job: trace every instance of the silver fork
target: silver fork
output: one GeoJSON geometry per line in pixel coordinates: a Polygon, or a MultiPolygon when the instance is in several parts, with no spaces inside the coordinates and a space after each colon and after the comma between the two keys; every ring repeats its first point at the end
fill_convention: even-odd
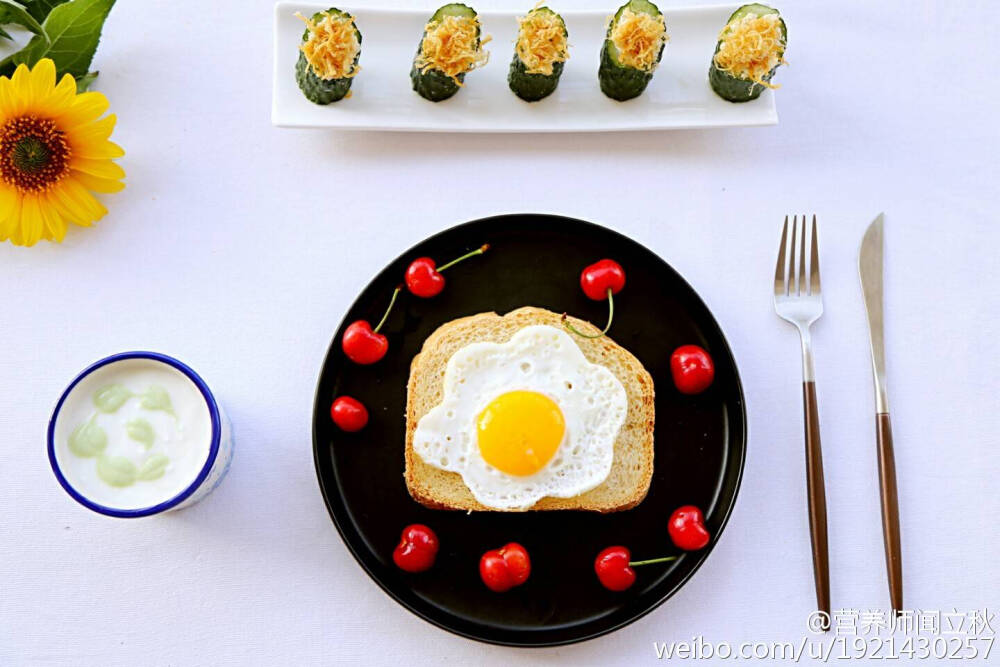
{"type": "Polygon", "coordinates": [[[806,259],[806,215],[802,216],[801,225],[797,215],[792,218],[791,231],[789,235],[789,217],[785,216],[774,278],[774,302],[776,311],[779,316],[796,326],[800,334],[802,353],[804,414],[808,507],[817,602],[818,611],[825,612],[826,630],[829,626],[830,603],[829,594],[829,567],[825,492],[810,327],[822,314],[823,306],[820,283],[816,215],[812,217],[808,269],[806,259]]]}

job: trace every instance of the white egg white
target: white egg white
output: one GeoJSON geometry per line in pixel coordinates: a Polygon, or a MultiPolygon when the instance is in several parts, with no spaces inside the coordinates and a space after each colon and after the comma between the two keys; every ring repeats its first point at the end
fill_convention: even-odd
{"type": "Polygon", "coordinates": [[[474,343],[459,349],[448,362],[444,379],[442,401],[419,420],[413,442],[414,451],[429,465],[460,474],[476,500],[487,507],[506,510],[526,510],[543,497],[569,498],[589,491],[603,482],[611,471],[617,435],[627,416],[628,402],[624,386],[606,367],[588,362],[568,332],[550,326],[536,325],[519,330],[507,343],[474,343]],[[553,458],[537,473],[527,476],[514,476],[496,469],[485,462],[476,443],[476,421],[487,405],[502,394],[516,390],[533,391],[546,395],[560,407],[567,427],[562,441],[553,458]]]}

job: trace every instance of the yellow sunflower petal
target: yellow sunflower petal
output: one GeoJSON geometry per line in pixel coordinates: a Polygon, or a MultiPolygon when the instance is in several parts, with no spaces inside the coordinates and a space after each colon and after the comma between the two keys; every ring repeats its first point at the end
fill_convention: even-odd
{"type": "Polygon", "coordinates": [[[101,178],[119,180],[125,177],[125,172],[120,166],[110,160],[92,159],[76,156],[72,156],[69,162],[69,168],[101,178]]]}
{"type": "Polygon", "coordinates": [[[58,120],[54,121],[66,132],[66,138],[71,147],[79,143],[101,142],[107,140],[110,136],[114,128],[116,121],[116,117],[113,113],[99,120],[71,129],[69,129],[58,120]]]}
{"type": "Polygon", "coordinates": [[[65,181],[50,190],[51,199],[58,204],[66,219],[77,225],[84,226],[89,226],[91,217],[87,210],[86,206],[76,200],[71,196],[70,191],[65,185],[65,181]]]}
{"type": "Polygon", "coordinates": [[[39,103],[40,111],[48,116],[58,113],[71,105],[76,93],[76,82],[72,75],[66,73],[56,86],[48,91],[43,102],[39,103]]]}
{"type": "Polygon", "coordinates": [[[61,181],[53,190],[63,204],[72,210],[80,217],[73,217],[75,224],[88,226],[90,222],[98,220],[104,216],[107,212],[106,208],[82,185],[71,175],[61,181]]]}
{"type": "Polygon", "coordinates": [[[26,65],[20,64],[16,69],[10,79],[11,83],[11,91],[14,102],[13,114],[20,115],[28,108],[32,101],[29,83],[30,71],[26,65]]]}
{"type": "Polygon", "coordinates": [[[54,207],[63,220],[67,222],[74,222],[79,216],[77,211],[75,211],[62,200],[59,195],[59,186],[55,186],[47,192],[47,200],[50,205],[54,207]]]}
{"type": "Polygon", "coordinates": [[[47,193],[38,197],[39,208],[43,224],[43,237],[47,240],[61,242],[65,236],[67,224],[62,214],[51,193],[47,193]]]}
{"type": "Polygon", "coordinates": [[[22,88],[26,85],[27,80],[30,75],[30,70],[27,65],[22,63],[17,66],[14,73],[10,78],[11,81],[15,89],[18,93],[23,94],[22,88]]]}
{"type": "Polygon", "coordinates": [[[87,189],[94,192],[105,193],[114,193],[119,191],[126,187],[124,183],[120,181],[97,177],[83,172],[78,172],[73,175],[74,179],[87,189]]]}
{"type": "Polygon", "coordinates": [[[16,189],[10,187],[3,183],[0,183],[0,241],[5,241],[11,237],[15,223],[19,218],[19,214],[20,196],[16,189]],[[14,215],[17,211],[18,215],[14,215]]]}
{"type": "Polygon", "coordinates": [[[14,209],[12,210],[8,228],[9,236],[9,240],[16,245],[23,245],[21,230],[20,225],[21,210],[23,203],[23,198],[19,196],[16,200],[14,209]]]}
{"type": "Polygon", "coordinates": [[[28,194],[23,197],[22,204],[20,226],[22,244],[29,247],[34,245],[41,238],[44,225],[39,207],[37,195],[33,194],[28,194]]]}
{"type": "Polygon", "coordinates": [[[94,121],[102,115],[109,107],[109,100],[100,92],[92,91],[80,94],[75,97],[69,107],[60,112],[52,118],[66,131],[94,121]]]}
{"type": "Polygon", "coordinates": [[[46,99],[52,91],[56,82],[56,71],[54,63],[50,58],[43,58],[36,63],[33,69],[29,72],[28,82],[32,95],[33,100],[37,103],[46,99]]]}
{"type": "Polygon", "coordinates": [[[81,157],[96,159],[111,159],[124,156],[125,152],[122,148],[113,142],[106,140],[81,140],[78,136],[74,136],[70,143],[72,154],[81,157]]]}
{"type": "Polygon", "coordinates": [[[20,195],[16,189],[0,181],[0,223],[5,222],[10,216],[20,195]]]}
{"type": "Polygon", "coordinates": [[[13,96],[12,85],[9,78],[5,77],[0,77],[0,122],[6,122],[15,112],[16,101],[13,96]]]}

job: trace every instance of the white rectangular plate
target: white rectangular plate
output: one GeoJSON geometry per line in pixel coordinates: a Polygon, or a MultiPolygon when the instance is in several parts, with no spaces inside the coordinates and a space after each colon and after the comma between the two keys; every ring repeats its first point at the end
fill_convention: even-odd
{"type": "MultiPolygon", "coordinates": [[[[509,90],[506,79],[517,29],[516,12],[484,12],[479,15],[484,33],[494,37],[485,48],[492,53],[488,65],[467,75],[464,88],[451,98],[439,103],[429,102],[412,91],[409,70],[425,23],[438,5],[432,3],[419,11],[340,8],[353,14],[363,37],[360,74],[354,79],[350,97],[324,107],[307,101],[295,83],[294,68],[305,24],[293,14],[308,16],[329,6],[280,1],[275,8],[272,124],[283,127],[325,127],[360,130],[464,132],[588,132],[772,125],[778,122],[773,91],[767,90],[754,102],[735,104],[721,99],[711,90],[706,77],[719,32],[737,5],[663,9],[670,38],[661,63],[645,92],[638,98],[620,103],[603,96],[597,81],[599,57],[608,18],[622,0],[609,0],[608,12],[562,12],[569,33],[570,57],[555,93],[536,103],[523,102],[509,90]]],[[[534,0],[524,0],[526,11],[534,0]]]]}

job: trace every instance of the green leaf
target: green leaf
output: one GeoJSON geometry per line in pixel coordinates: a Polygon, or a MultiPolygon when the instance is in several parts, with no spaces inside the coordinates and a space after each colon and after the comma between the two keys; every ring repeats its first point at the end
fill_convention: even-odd
{"type": "MultiPolygon", "coordinates": [[[[99,42],[104,22],[116,0],[71,0],[53,8],[42,25],[43,33],[33,37],[25,47],[13,56],[13,65],[24,63],[32,67],[40,59],[48,57],[52,59],[60,76],[68,72],[77,78],[86,75],[99,42]]],[[[0,2],[10,2],[13,0],[0,0],[0,2]]],[[[0,63],[1,72],[5,63],[0,63]]]]}
{"type": "Polygon", "coordinates": [[[11,76],[15,70],[17,64],[15,60],[22,51],[18,51],[9,55],[2,60],[0,60],[0,76],[11,76]]]}
{"type": "MultiPolygon", "coordinates": [[[[0,38],[8,39],[8,40],[12,39],[11,35],[1,28],[0,29],[0,38]]],[[[0,25],[4,25],[8,23],[8,21],[4,21],[1,17],[0,20],[0,25]]]]}
{"type": "Polygon", "coordinates": [[[42,22],[55,7],[69,1],[67,0],[28,0],[27,4],[27,8],[29,12],[37,21],[42,22]]]}
{"type": "Polygon", "coordinates": [[[86,91],[97,77],[99,73],[95,71],[93,72],[89,72],[85,75],[76,77],[77,89],[77,93],[81,93],[86,91]]]}
{"type": "Polygon", "coordinates": [[[43,27],[39,22],[30,12],[29,8],[13,0],[0,0],[0,23],[5,24],[16,24],[26,28],[37,35],[43,34],[43,27]]]}
{"type": "Polygon", "coordinates": [[[98,410],[104,413],[114,413],[126,402],[133,396],[132,392],[120,384],[110,384],[99,389],[93,396],[93,403],[98,410]]]}
{"type": "Polygon", "coordinates": [[[166,455],[160,454],[152,454],[142,465],[139,469],[137,476],[139,480],[150,481],[162,477],[170,460],[166,455]]]}

